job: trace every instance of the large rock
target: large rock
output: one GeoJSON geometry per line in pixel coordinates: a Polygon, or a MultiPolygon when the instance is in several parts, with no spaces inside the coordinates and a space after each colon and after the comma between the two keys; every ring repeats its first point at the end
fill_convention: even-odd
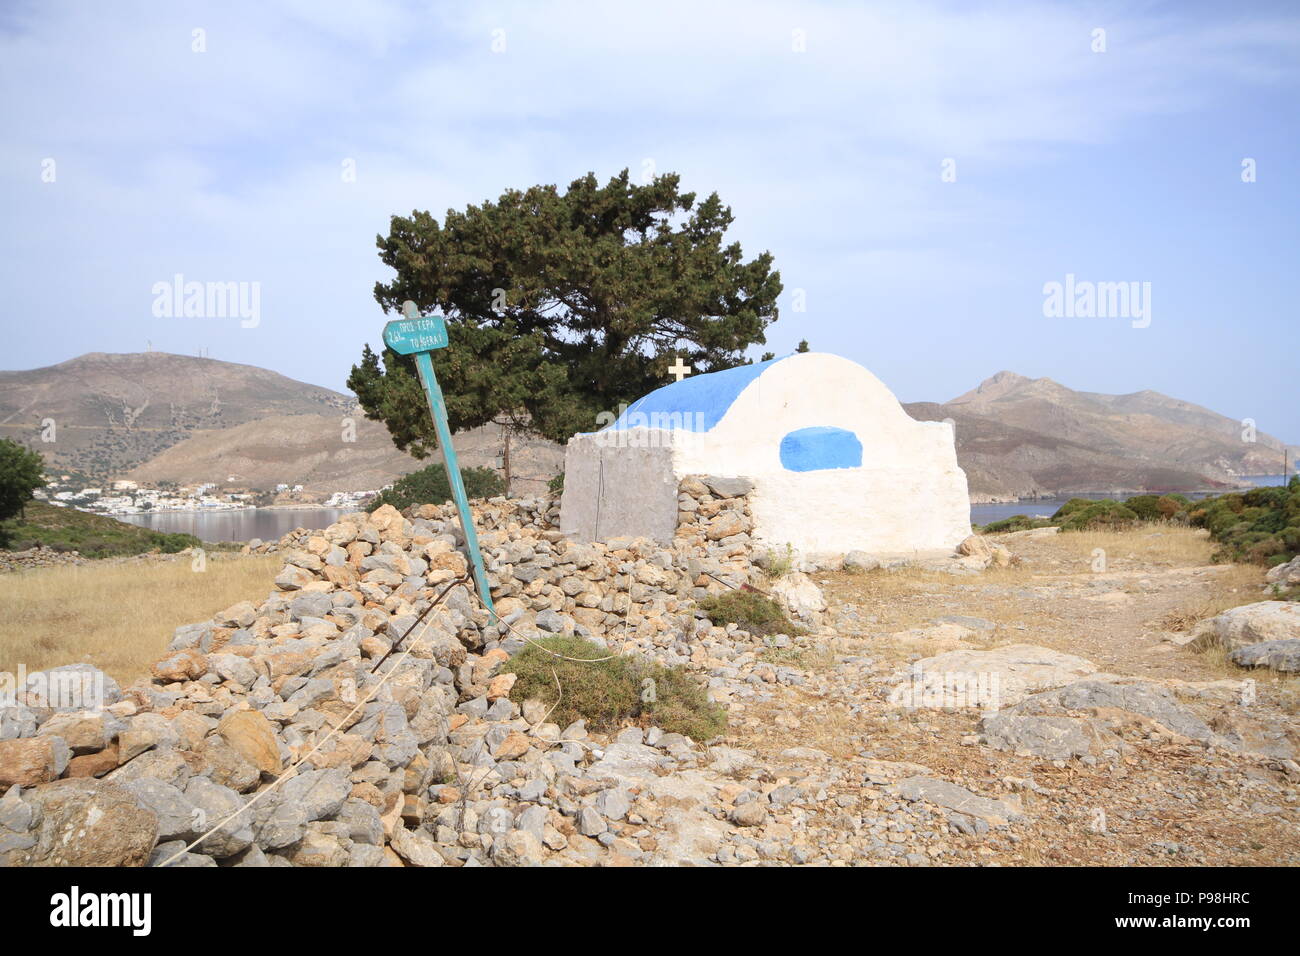
{"type": "Polygon", "coordinates": [[[1300,639],[1261,642],[1236,649],[1229,654],[1229,658],[1235,665],[1246,667],[1265,667],[1284,673],[1300,673],[1300,639]]]}
{"type": "Polygon", "coordinates": [[[1278,584],[1283,586],[1294,585],[1300,585],[1300,554],[1289,561],[1271,568],[1266,575],[1266,581],[1271,584],[1278,584]]]}
{"type": "Polygon", "coordinates": [[[1097,752],[1098,731],[1090,722],[1063,716],[1024,716],[1003,712],[983,718],[979,727],[984,743],[996,749],[1023,755],[1033,755],[1049,760],[1065,760],[1097,752]]]}
{"type": "Polygon", "coordinates": [[[252,811],[243,811],[246,801],[232,789],[212,782],[205,778],[197,777],[190,780],[183,795],[195,808],[193,823],[194,832],[207,834],[197,847],[198,852],[221,859],[231,856],[248,848],[253,842],[252,811]]]}
{"type": "Polygon", "coordinates": [[[112,705],[122,699],[119,685],[102,671],[88,664],[70,664],[27,675],[24,691],[27,706],[48,708],[58,711],[76,711],[96,709],[112,705]]]}
{"type": "Polygon", "coordinates": [[[1191,633],[1190,646],[1196,649],[1220,645],[1231,651],[1244,646],[1261,642],[1300,639],[1300,602],[1263,601],[1230,609],[1214,617],[1198,623],[1191,633]]]}
{"type": "Polygon", "coordinates": [[[992,826],[1004,825],[1023,816],[1018,808],[1007,802],[979,796],[951,782],[924,776],[912,776],[891,785],[887,790],[893,795],[909,801],[924,801],[957,812],[982,819],[992,826]]]}
{"type": "Polygon", "coordinates": [[[0,790],[15,785],[29,787],[48,782],[58,777],[66,767],[71,755],[68,746],[62,739],[55,736],[39,736],[0,741],[0,790]]]}
{"type": "Polygon", "coordinates": [[[35,833],[36,841],[19,862],[23,865],[113,867],[146,865],[158,837],[158,819],[152,811],[142,806],[135,796],[123,787],[100,780],[83,778],[56,781],[35,791],[30,798],[31,807],[40,822],[35,833]]]}
{"type": "Polygon", "coordinates": [[[793,572],[778,580],[771,586],[771,595],[798,617],[810,621],[827,608],[821,589],[803,572],[793,572]]]}
{"type": "Polygon", "coordinates": [[[1056,689],[1033,695],[1012,708],[1012,713],[1024,715],[1045,715],[1082,711],[1103,712],[1119,710],[1149,718],[1172,731],[1197,740],[1208,741],[1216,737],[1210,727],[1193,712],[1178,702],[1169,689],[1147,681],[1124,681],[1084,680],[1056,689]]]}
{"type": "Polygon", "coordinates": [[[62,738],[76,755],[103,750],[121,726],[107,711],[68,711],[54,714],[41,725],[39,732],[40,736],[54,736],[62,738]]]}
{"type": "Polygon", "coordinates": [[[1017,703],[1035,692],[1068,684],[1097,671],[1097,666],[1091,661],[1036,645],[1018,644],[983,650],[958,649],[918,661],[911,669],[896,675],[901,679],[890,696],[891,702],[903,706],[977,706],[994,710],[1017,703]]]}
{"type": "Polygon", "coordinates": [[[217,733],[243,758],[262,773],[275,774],[281,770],[281,761],[275,733],[270,721],[258,710],[233,711],[218,724],[217,733]]]}

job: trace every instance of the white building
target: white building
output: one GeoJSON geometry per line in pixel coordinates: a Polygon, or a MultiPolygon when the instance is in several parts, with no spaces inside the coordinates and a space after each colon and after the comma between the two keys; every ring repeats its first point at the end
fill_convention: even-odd
{"type": "Polygon", "coordinates": [[[751,482],[750,504],[756,540],[812,556],[862,550],[880,556],[948,553],[971,532],[966,477],[957,464],[952,426],[941,422],[917,422],[908,416],[892,393],[863,366],[827,353],[802,353],[770,361],[686,378],[642,397],[602,431],[573,436],[567,447],[561,513],[561,531],[580,540],[603,540],[622,535],[642,535],[667,543],[676,531],[678,483],[687,475],[742,477],[751,482]]]}

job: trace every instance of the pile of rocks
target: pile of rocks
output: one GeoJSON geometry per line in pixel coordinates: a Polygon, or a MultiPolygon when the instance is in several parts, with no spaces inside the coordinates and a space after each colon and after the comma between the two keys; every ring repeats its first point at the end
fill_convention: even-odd
{"type": "Polygon", "coordinates": [[[38,545],[30,549],[19,551],[0,551],[0,573],[26,570],[44,567],[86,564],[90,559],[85,558],[76,551],[66,551],[38,545]]]}
{"type": "MultiPolygon", "coordinates": [[[[121,689],[90,667],[73,669],[100,689],[102,708],[40,695],[56,672],[31,676],[18,702],[0,712],[0,861],[10,865],[454,865],[716,860],[723,830],[767,817],[758,805],[742,812],[717,792],[727,782],[701,774],[716,758],[694,741],[653,728],[628,728],[613,738],[550,723],[540,702],[511,700],[514,677],[497,669],[533,635],[572,634],[703,672],[719,701],[761,701],[772,683],[802,681],[802,672],[761,662],[764,647],[810,638],[760,638],[710,624],[694,607],[704,595],[764,578],[748,560],[742,527],[722,535],[723,520],[747,521],[742,499],[702,487],[689,493],[704,529],[666,548],[641,539],[577,545],[547,526],[553,508],[497,498],[477,505],[476,522],[502,624],[494,624],[462,578],[468,570],[452,508],[424,506],[406,517],[390,507],[348,516],[323,531],[295,532],[274,545],[285,557],[274,592],[260,603],[240,602],[207,621],[180,627],[150,679],[121,689]]],[[[742,786],[726,796],[749,806],[759,794],[742,786]]]]}

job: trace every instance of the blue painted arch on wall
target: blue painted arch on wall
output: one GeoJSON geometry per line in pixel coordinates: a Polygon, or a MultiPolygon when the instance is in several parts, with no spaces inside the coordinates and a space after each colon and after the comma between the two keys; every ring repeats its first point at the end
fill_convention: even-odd
{"type": "Polygon", "coordinates": [[[782,438],[780,446],[780,459],[783,467],[790,471],[799,472],[860,467],[862,463],[862,444],[853,432],[832,426],[814,426],[791,431],[782,438]]]}

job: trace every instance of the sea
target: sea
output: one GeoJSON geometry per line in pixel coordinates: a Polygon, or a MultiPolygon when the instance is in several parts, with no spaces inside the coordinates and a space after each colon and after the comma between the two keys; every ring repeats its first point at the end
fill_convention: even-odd
{"type": "MultiPolygon", "coordinates": [[[[234,541],[243,542],[256,538],[268,541],[277,539],[296,528],[322,529],[337,521],[346,510],[333,508],[278,509],[273,508],[252,508],[236,511],[192,512],[164,512],[117,516],[121,520],[160,531],[189,533],[207,542],[234,541]]],[[[1049,517],[1069,498],[1026,499],[1009,503],[972,504],[971,523],[980,525],[1018,514],[1049,517]]],[[[1243,476],[1243,480],[1259,486],[1284,484],[1283,475],[1243,476]]],[[[1104,498],[1112,496],[1106,493],[1082,493],[1070,497],[1104,498]]],[[[1205,492],[1188,497],[1202,497],[1215,492],[1205,492]]]]}
{"type": "MultiPolygon", "coordinates": [[[[1099,499],[1116,497],[1113,493],[1080,493],[1066,497],[1027,499],[1009,503],[971,504],[971,523],[981,525],[1016,515],[1024,515],[1030,517],[1049,517],[1072,497],[1099,499]]],[[[1242,481],[1260,487],[1281,485],[1285,483],[1283,474],[1240,476],[1242,481]]],[[[1186,494],[1190,498],[1195,499],[1214,495],[1220,492],[1207,491],[1186,494]]]]}

